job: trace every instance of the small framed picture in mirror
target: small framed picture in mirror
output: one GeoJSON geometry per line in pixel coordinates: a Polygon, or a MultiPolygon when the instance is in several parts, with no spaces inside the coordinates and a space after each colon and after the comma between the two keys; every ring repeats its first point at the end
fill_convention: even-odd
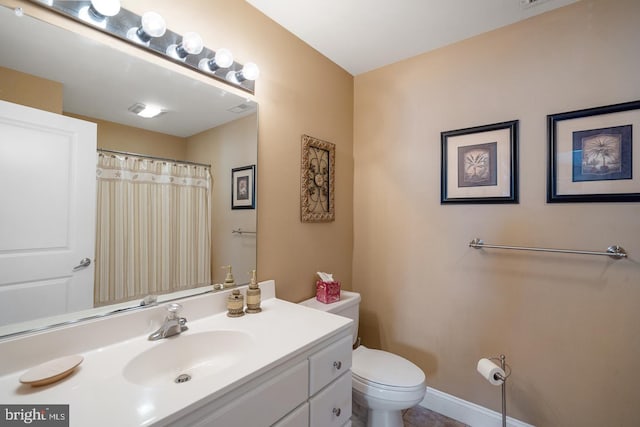
{"type": "Polygon", "coordinates": [[[251,165],[232,169],[232,185],[231,192],[232,196],[231,205],[231,209],[255,209],[255,165],[251,165]]]}

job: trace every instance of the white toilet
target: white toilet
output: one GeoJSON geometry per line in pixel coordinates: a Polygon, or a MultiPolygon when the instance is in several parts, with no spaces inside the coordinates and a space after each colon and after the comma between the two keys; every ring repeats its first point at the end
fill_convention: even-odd
{"type": "MultiPolygon", "coordinates": [[[[397,355],[385,351],[370,349],[360,345],[352,352],[352,386],[354,402],[366,408],[368,412],[367,427],[403,427],[402,411],[411,407],[422,401],[426,391],[425,376],[422,370],[411,362],[397,355]]],[[[305,306],[325,311],[354,319],[353,335],[354,345],[357,339],[359,312],[360,294],[347,291],[341,291],[341,301],[329,304],[322,303],[313,298],[299,303],[305,306]]]]}

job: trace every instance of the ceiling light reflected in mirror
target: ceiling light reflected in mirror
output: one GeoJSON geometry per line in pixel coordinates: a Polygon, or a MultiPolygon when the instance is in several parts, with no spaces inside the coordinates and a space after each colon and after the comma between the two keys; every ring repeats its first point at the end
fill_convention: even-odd
{"type": "Polygon", "coordinates": [[[146,105],[141,103],[137,103],[133,105],[127,110],[143,118],[153,118],[158,116],[164,113],[161,107],[153,105],[146,105]]]}

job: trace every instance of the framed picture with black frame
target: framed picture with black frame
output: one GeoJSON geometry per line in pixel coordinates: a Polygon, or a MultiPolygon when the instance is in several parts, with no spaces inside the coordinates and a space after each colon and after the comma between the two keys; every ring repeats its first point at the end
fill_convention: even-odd
{"type": "Polygon", "coordinates": [[[637,154],[640,148],[634,137],[634,127],[637,132],[640,125],[640,100],[623,103],[568,112],[548,115],[547,119],[548,135],[548,164],[547,203],[582,202],[640,202],[640,178],[638,174],[640,167],[640,158],[637,154]]]}
{"type": "Polygon", "coordinates": [[[232,170],[231,199],[231,209],[255,209],[255,165],[234,168],[232,170]]]}
{"type": "Polygon", "coordinates": [[[441,204],[504,203],[518,203],[518,120],[448,131],[441,133],[441,204]]]}

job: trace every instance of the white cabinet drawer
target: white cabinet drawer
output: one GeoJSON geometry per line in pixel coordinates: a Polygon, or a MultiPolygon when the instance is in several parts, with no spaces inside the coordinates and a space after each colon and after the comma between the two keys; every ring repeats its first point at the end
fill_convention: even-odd
{"type": "Polygon", "coordinates": [[[338,379],[310,399],[310,427],[340,427],[344,425],[350,420],[352,409],[352,381],[351,372],[347,371],[338,379]]]}
{"type": "Polygon", "coordinates": [[[309,423],[309,405],[307,401],[305,403],[282,419],[280,421],[273,425],[273,427],[308,427],[309,423]]]}
{"type": "Polygon", "coordinates": [[[309,386],[309,395],[313,395],[343,373],[349,371],[351,366],[352,348],[352,336],[349,335],[332,344],[326,348],[316,353],[309,358],[310,365],[309,386]]]}
{"type": "Polygon", "coordinates": [[[265,382],[235,401],[196,424],[198,427],[239,426],[265,427],[270,426],[308,399],[308,364],[306,359],[283,373],[265,382]]]}

